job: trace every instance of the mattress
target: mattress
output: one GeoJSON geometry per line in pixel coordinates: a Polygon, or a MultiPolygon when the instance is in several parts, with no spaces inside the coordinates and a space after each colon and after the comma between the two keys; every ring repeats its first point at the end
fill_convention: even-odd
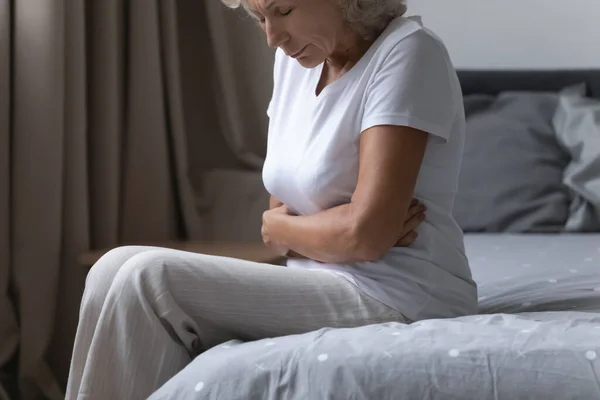
{"type": "Polygon", "coordinates": [[[528,235],[500,235],[480,234],[466,236],[465,243],[474,278],[478,284],[479,296],[479,312],[488,314],[497,313],[516,313],[538,311],[579,311],[600,312],[600,234],[528,235]]]}
{"type": "Polygon", "coordinates": [[[600,399],[600,254],[600,235],[520,236],[469,235],[466,239],[467,251],[480,292],[480,314],[458,318],[420,321],[412,324],[388,323],[349,329],[323,329],[309,333],[249,342],[232,341],[218,346],[202,354],[151,396],[150,399],[341,399],[478,399],[600,399]]]}

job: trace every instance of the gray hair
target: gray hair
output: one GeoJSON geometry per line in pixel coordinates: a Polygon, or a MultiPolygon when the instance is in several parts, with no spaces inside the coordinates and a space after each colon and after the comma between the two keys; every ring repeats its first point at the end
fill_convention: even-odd
{"type": "MultiPolygon", "coordinates": [[[[350,24],[365,40],[373,40],[383,32],[387,26],[392,20],[405,14],[407,10],[406,0],[336,0],[339,2],[344,20],[350,24]]],[[[246,7],[247,0],[220,0],[228,7],[233,8],[246,7]]]]}

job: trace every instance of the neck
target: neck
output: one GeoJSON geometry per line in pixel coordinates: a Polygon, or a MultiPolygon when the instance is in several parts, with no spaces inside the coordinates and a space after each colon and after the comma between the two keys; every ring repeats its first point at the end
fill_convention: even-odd
{"type": "Polygon", "coordinates": [[[348,27],[344,33],[340,36],[339,44],[331,55],[326,60],[327,65],[331,68],[342,71],[342,70],[351,68],[367,51],[374,42],[363,39],[355,30],[348,27]]]}

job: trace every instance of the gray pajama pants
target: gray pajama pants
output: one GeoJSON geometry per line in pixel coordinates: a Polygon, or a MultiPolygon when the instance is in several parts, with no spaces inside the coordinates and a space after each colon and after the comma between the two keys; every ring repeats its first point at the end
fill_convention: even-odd
{"type": "Polygon", "coordinates": [[[403,315],[362,293],[345,279],[330,272],[289,268],[161,248],[132,246],[117,248],[104,255],[92,268],[87,278],[71,365],[66,399],[132,400],[145,399],[205,350],[231,339],[252,340],[307,332],[325,327],[351,327],[392,321],[405,322],[403,315]]]}

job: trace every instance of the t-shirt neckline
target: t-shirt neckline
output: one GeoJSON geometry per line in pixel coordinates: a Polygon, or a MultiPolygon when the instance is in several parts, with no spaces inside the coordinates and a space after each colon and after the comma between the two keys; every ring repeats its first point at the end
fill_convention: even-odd
{"type": "Polygon", "coordinates": [[[400,17],[397,19],[392,20],[384,30],[372,44],[354,66],[339,78],[322,89],[320,93],[317,96],[317,88],[322,76],[325,63],[324,61],[312,70],[315,72],[310,86],[312,97],[316,100],[326,97],[328,92],[335,91],[335,87],[339,86],[343,87],[343,82],[351,79],[359,70],[364,69],[363,64],[370,62],[374,53],[380,46],[381,41],[385,39],[386,33],[396,21],[405,19],[404,17],[400,17]]]}

